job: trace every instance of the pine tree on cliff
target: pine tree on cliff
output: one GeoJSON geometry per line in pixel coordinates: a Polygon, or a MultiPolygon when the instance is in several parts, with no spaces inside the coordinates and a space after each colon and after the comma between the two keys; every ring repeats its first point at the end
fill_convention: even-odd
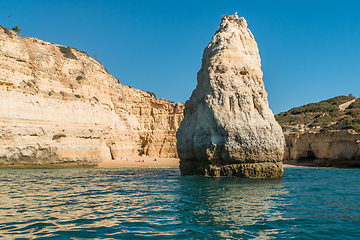
{"type": "Polygon", "coordinates": [[[21,28],[20,30],[16,24],[14,27],[13,26],[11,30],[15,31],[17,33],[21,33],[21,28]]]}

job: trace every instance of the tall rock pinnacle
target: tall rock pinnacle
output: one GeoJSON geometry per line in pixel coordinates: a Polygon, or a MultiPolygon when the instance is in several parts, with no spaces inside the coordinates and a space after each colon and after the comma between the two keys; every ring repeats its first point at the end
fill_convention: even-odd
{"type": "Polygon", "coordinates": [[[248,28],[245,19],[234,14],[224,16],[219,28],[206,48],[203,54],[202,65],[197,78],[197,86],[192,95],[185,105],[185,116],[177,132],[177,148],[180,161],[180,168],[182,175],[197,174],[215,176],[232,176],[256,178],[279,177],[283,174],[282,158],[284,141],[281,127],[276,121],[273,114],[268,105],[267,96],[262,79],[261,62],[256,41],[248,28]]]}

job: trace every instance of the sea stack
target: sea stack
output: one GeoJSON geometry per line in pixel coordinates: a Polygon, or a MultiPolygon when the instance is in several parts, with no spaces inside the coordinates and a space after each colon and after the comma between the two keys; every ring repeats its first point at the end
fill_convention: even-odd
{"type": "Polygon", "coordinates": [[[180,160],[181,175],[235,176],[249,178],[268,178],[281,177],[283,173],[282,159],[284,150],[284,139],[281,127],[276,121],[273,114],[268,105],[267,96],[262,79],[261,62],[256,41],[247,26],[246,20],[234,14],[224,16],[219,28],[206,48],[203,54],[202,65],[197,77],[197,85],[190,98],[185,104],[184,117],[177,132],[177,149],[180,160]]]}

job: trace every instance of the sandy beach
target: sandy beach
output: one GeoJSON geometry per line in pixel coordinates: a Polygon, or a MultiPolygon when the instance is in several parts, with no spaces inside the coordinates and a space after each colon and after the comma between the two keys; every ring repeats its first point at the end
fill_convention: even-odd
{"type": "MultiPolygon", "coordinates": [[[[111,168],[134,167],[138,167],[143,168],[152,167],[159,168],[164,167],[175,168],[179,168],[179,163],[180,159],[178,158],[165,158],[147,157],[143,157],[138,156],[134,157],[129,157],[127,160],[123,159],[110,160],[104,161],[99,163],[98,167],[101,168],[111,168]]],[[[314,163],[312,159],[308,161],[303,161],[296,163],[284,163],[284,167],[297,167],[301,166],[306,167],[314,167],[314,163]]]]}
{"type": "Polygon", "coordinates": [[[291,162],[287,161],[284,163],[283,164],[284,167],[315,167],[315,165],[314,160],[308,159],[303,159],[305,160],[301,160],[296,162],[291,162]]]}
{"type": "Polygon", "coordinates": [[[143,157],[138,156],[134,157],[130,157],[127,159],[122,159],[110,160],[104,161],[99,163],[98,167],[101,168],[113,168],[132,167],[138,167],[143,168],[152,167],[159,168],[163,167],[174,168],[179,168],[179,158],[165,158],[147,157],[143,157]]]}

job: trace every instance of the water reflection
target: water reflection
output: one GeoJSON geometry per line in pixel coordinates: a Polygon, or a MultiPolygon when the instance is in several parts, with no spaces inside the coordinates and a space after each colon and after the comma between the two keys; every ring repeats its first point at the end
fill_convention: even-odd
{"type": "Polygon", "coordinates": [[[129,239],[139,237],[157,237],[173,239],[217,237],[228,238],[247,238],[260,237],[264,238],[279,233],[278,229],[269,223],[279,220],[284,219],[278,207],[281,203],[281,196],[285,194],[282,179],[258,180],[249,179],[227,178],[188,177],[180,176],[178,170],[154,169],[133,169],[111,170],[85,169],[51,169],[47,170],[37,169],[2,169],[0,177],[0,215],[2,219],[0,226],[0,236],[22,238],[67,239],[71,237],[80,238],[94,238],[94,232],[97,237],[129,239]]]}
{"type": "Polygon", "coordinates": [[[284,178],[276,179],[263,179],[215,178],[195,176],[180,176],[178,169],[48,169],[0,169],[0,238],[72,239],[128,239],[149,238],[172,239],[215,239],[219,238],[232,239],[251,239],[290,238],[294,237],[323,239],[334,234],[340,238],[359,235],[360,214],[359,191],[360,170],[302,169],[289,169],[285,171],[284,178]]]}
{"type": "Polygon", "coordinates": [[[263,238],[267,236],[276,234],[280,231],[276,226],[276,221],[285,220],[284,214],[281,210],[282,198],[287,192],[284,188],[283,179],[250,179],[228,178],[210,178],[194,176],[181,177],[179,192],[180,198],[179,203],[180,220],[203,226],[197,229],[199,236],[204,236],[214,237],[207,227],[211,225],[218,237],[233,238],[253,238],[258,237],[263,238]]]}
{"type": "Polygon", "coordinates": [[[0,236],[22,238],[67,239],[71,237],[80,238],[87,238],[102,237],[118,239],[133,238],[137,235],[142,236],[157,236],[166,235],[170,236],[174,234],[174,229],[164,227],[179,224],[176,219],[174,205],[177,201],[174,192],[179,172],[172,170],[133,170],[135,169],[110,171],[91,169],[53,169],[49,170],[35,169],[28,170],[24,169],[2,169],[0,175],[0,214],[1,218],[0,225],[0,236]]]}

